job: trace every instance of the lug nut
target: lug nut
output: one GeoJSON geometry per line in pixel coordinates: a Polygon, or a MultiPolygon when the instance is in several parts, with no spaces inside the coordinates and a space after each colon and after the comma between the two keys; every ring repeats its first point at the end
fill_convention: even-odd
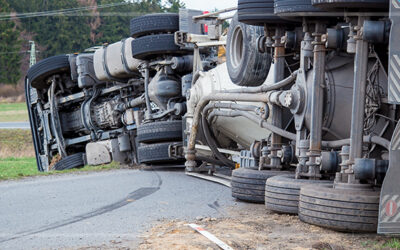
{"type": "Polygon", "coordinates": [[[288,91],[285,95],[284,100],[284,106],[288,108],[293,104],[293,94],[289,92],[288,91]]]}

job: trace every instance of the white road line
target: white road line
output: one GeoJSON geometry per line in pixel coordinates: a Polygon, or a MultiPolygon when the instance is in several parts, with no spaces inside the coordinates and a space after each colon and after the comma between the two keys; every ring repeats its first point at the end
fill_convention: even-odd
{"type": "Polygon", "coordinates": [[[200,226],[196,224],[186,224],[195,230],[199,233],[201,234],[211,241],[218,245],[221,249],[226,250],[232,250],[234,249],[222,241],[212,234],[210,233],[200,226]]]}

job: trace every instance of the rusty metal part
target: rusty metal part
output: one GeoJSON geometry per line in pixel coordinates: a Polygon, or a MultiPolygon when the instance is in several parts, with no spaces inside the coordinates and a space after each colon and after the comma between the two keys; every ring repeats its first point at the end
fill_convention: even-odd
{"type": "MultiPolygon", "coordinates": [[[[362,31],[358,30],[358,39],[356,42],[355,69],[353,95],[352,117],[351,138],[349,164],[354,164],[355,159],[362,157],[363,132],[364,124],[365,102],[368,58],[368,42],[363,40],[362,39],[361,32],[362,31]]],[[[365,19],[364,17],[359,17],[359,25],[361,25],[365,19]]]]}
{"type": "Polygon", "coordinates": [[[348,168],[348,163],[350,148],[350,146],[346,145],[347,146],[343,146],[341,151],[340,153],[341,161],[340,168],[341,166],[341,171],[337,173],[336,174],[335,178],[335,182],[343,182],[347,179],[347,175],[345,172],[348,168]]]}
{"type": "MultiPolygon", "coordinates": [[[[281,40],[284,35],[284,29],[278,26],[275,30],[275,35],[273,38],[275,42],[274,45],[274,81],[278,82],[284,79],[285,71],[285,57],[284,59],[285,51],[284,45],[281,40]]],[[[281,169],[282,167],[281,161],[278,155],[278,151],[280,151],[282,146],[282,139],[280,135],[273,133],[271,137],[270,156],[269,154],[270,161],[270,165],[271,169],[281,169]]],[[[271,124],[277,127],[282,128],[282,107],[276,105],[272,105],[271,112],[271,124]]]]}
{"type": "Polygon", "coordinates": [[[310,136],[309,161],[307,162],[308,168],[308,174],[303,173],[303,175],[306,175],[310,178],[315,179],[321,177],[319,168],[320,164],[322,134],[323,112],[324,103],[323,90],[325,83],[325,62],[326,58],[325,43],[321,37],[325,27],[323,24],[316,23],[315,32],[313,34],[315,38],[314,43],[314,63],[313,65],[314,69],[312,90],[311,105],[311,115],[310,136]]]}
{"type": "Polygon", "coordinates": [[[151,107],[149,95],[149,91],[148,86],[150,82],[149,72],[149,68],[148,63],[146,63],[142,72],[143,72],[145,80],[144,84],[145,86],[145,95],[146,111],[145,115],[146,119],[149,119],[151,115],[151,107]]]}
{"type": "Polygon", "coordinates": [[[296,179],[300,178],[302,173],[308,172],[307,166],[306,164],[309,158],[307,154],[309,147],[310,143],[309,140],[300,140],[297,145],[297,147],[299,151],[298,159],[298,163],[296,169],[296,179]]]}

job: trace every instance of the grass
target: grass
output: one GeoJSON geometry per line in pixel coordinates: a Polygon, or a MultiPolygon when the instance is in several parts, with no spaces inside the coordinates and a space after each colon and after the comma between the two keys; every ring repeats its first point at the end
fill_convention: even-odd
{"type": "MultiPolygon", "coordinates": [[[[83,168],[63,171],[39,172],[37,168],[32,138],[30,130],[13,129],[7,130],[0,130],[0,180],[18,179],[23,177],[32,176],[52,175],[54,174],[93,171],[99,171],[120,168],[119,163],[112,163],[107,165],[97,166],[87,166],[83,168]]],[[[4,111],[4,106],[0,106],[4,111]]]]}
{"type": "MultiPolygon", "coordinates": [[[[37,168],[32,138],[30,130],[14,129],[0,130],[0,180],[17,179],[30,176],[38,176],[79,172],[94,171],[98,171],[121,168],[119,164],[114,162],[108,165],[96,166],[85,166],[84,168],[61,171],[39,172],[37,168]]],[[[0,104],[0,114],[12,110],[17,111],[23,109],[22,104],[18,103],[7,105],[0,104]]]]}
{"type": "Polygon", "coordinates": [[[389,240],[382,245],[382,248],[385,249],[400,249],[400,240],[397,238],[393,238],[389,240]]]}
{"type": "Polygon", "coordinates": [[[0,159],[0,180],[8,180],[19,179],[24,177],[35,176],[44,176],[58,174],[72,173],[77,172],[100,171],[115,169],[121,168],[120,164],[115,162],[106,165],[96,166],[86,166],[83,168],[60,171],[40,172],[37,170],[36,159],[33,157],[26,157],[16,158],[11,157],[5,158],[0,159]]]}
{"type": "Polygon", "coordinates": [[[0,112],[9,111],[27,110],[27,108],[26,103],[1,103],[0,106],[0,112]]]}
{"type": "Polygon", "coordinates": [[[362,249],[373,250],[384,249],[382,250],[391,249],[400,249],[400,239],[396,238],[384,238],[384,237],[378,240],[370,240],[361,242],[360,244],[362,248],[362,249]]]}
{"type": "Polygon", "coordinates": [[[27,108],[25,103],[0,103],[0,122],[22,122],[29,121],[28,115],[27,108]]]}
{"type": "Polygon", "coordinates": [[[31,130],[14,129],[6,130],[0,130],[0,158],[8,158],[33,157],[35,156],[31,133],[31,130]]]}

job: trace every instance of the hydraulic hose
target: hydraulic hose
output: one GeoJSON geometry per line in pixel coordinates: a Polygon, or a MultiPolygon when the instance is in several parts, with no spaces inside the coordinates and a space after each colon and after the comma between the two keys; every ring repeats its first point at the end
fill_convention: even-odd
{"type": "Polygon", "coordinates": [[[266,92],[274,90],[278,90],[286,86],[296,80],[298,72],[298,70],[296,70],[288,77],[276,83],[269,85],[263,85],[256,87],[249,87],[237,89],[227,90],[221,91],[221,93],[257,93],[266,92]]]}
{"type": "MultiPolygon", "coordinates": [[[[382,137],[376,136],[364,136],[363,138],[363,142],[366,143],[371,143],[379,145],[387,149],[391,148],[390,147],[390,141],[382,137]]],[[[346,145],[350,145],[350,139],[342,139],[344,140],[328,141],[322,141],[322,146],[328,148],[339,148],[346,145]]]]}
{"type": "Polygon", "coordinates": [[[234,162],[230,160],[221,153],[219,152],[218,147],[218,146],[212,135],[205,115],[203,115],[202,118],[202,126],[206,141],[211,150],[217,159],[219,160],[225,165],[231,168],[233,168],[235,167],[235,163],[234,162]]]}

